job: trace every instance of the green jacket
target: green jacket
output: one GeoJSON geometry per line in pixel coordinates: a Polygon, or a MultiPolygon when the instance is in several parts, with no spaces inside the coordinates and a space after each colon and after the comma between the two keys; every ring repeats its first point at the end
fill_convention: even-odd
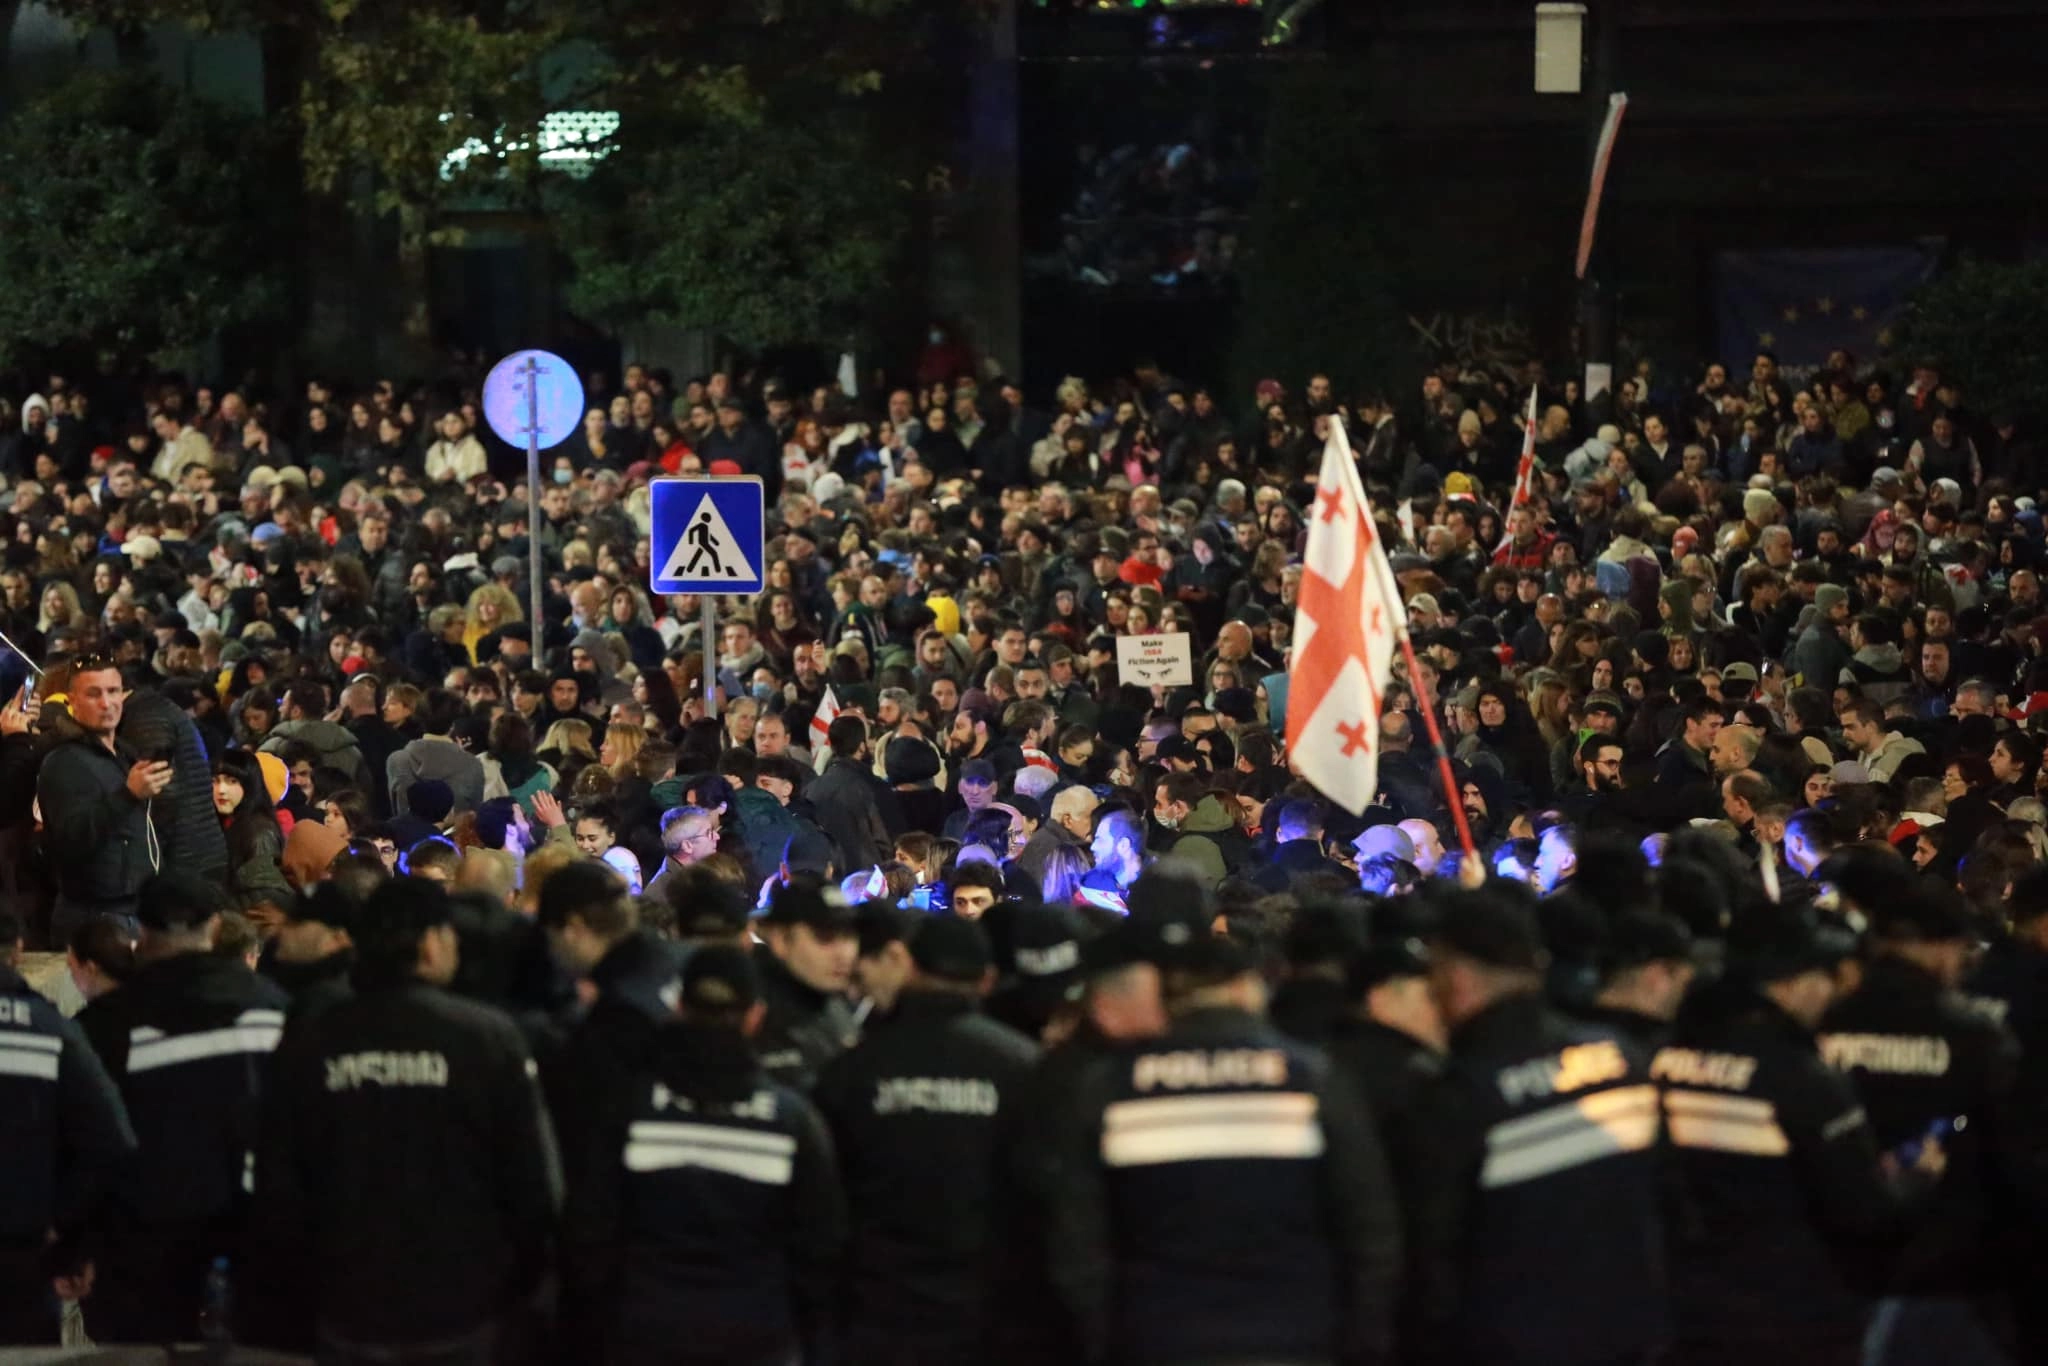
{"type": "Polygon", "coordinates": [[[1210,794],[1202,798],[1178,828],[1178,837],[1167,851],[1168,856],[1191,864],[1210,886],[1221,883],[1244,863],[1249,852],[1249,843],[1238,828],[1229,811],[1217,796],[1210,794]]]}

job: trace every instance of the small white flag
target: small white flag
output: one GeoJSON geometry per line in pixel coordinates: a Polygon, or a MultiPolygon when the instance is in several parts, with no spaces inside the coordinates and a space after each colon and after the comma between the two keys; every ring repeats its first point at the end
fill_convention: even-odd
{"type": "Polygon", "coordinates": [[[811,747],[815,753],[823,754],[828,748],[829,727],[839,714],[840,709],[831,686],[828,684],[814,713],[809,730],[811,747]]]}

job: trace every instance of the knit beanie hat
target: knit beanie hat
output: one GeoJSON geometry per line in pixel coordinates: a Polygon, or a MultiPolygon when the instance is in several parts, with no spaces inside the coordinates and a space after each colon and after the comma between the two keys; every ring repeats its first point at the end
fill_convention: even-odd
{"type": "Polygon", "coordinates": [[[1829,615],[1836,606],[1847,601],[1847,590],[1842,585],[1827,583],[1816,587],[1813,600],[1819,616],[1824,617],[1829,615]]]}

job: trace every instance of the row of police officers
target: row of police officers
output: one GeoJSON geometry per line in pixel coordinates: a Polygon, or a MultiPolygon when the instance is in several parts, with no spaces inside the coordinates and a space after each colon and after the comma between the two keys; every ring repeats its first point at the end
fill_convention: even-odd
{"type": "Polygon", "coordinates": [[[1980,967],[1978,923],[1942,890],[1908,885],[1863,908],[1753,907],[1734,918],[1711,975],[1678,924],[1639,910],[1616,917],[1597,999],[1567,1015],[1547,994],[1541,907],[1509,883],[1429,892],[1421,902],[1302,906],[1279,946],[1219,932],[1195,887],[1156,869],[1106,928],[1067,908],[1000,909],[981,922],[844,903],[830,886],[790,877],[757,927],[711,878],[694,887],[683,944],[646,934],[623,884],[595,860],[552,875],[533,929],[581,988],[570,1014],[521,1019],[458,995],[461,909],[437,882],[408,878],[322,891],[293,908],[335,959],[311,1003],[210,950],[217,894],[171,870],[145,892],[142,969],[71,1023],[0,966],[0,1342],[54,1343],[69,1307],[99,1342],[181,1342],[218,1329],[334,1362],[862,1363],[1134,1363],[1151,1364],[1965,1362],[2045,1359],[2026,1288],[2043,1263],[2039,1061],[2014,1041],[2041,1012],[2048,885],[2014,889],[2014,923],[1980,967]],[[850,1011],[841,971],[859,979],[867,1019],[850,1011]]]}

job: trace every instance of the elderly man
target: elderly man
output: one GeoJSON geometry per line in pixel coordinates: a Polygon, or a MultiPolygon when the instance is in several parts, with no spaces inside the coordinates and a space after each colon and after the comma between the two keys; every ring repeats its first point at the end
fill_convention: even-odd
{"type": "Polygon", "coordinates": [[[1086,851],[1092,839],[1094,816],[1100,802],[1088,787],[1070,784],[1053,794],[1046,819],[1040,823],[1014,860],[1035,884],[1042,879],[1045,863],[1056,848],[1065,847],[1080,851],[1086,851]]]}
{"type": "Polygon", "coordinates": [[[668,811],[662,819],[661,834],[664,856],[658,868],[647,880],[644,895],[651,896],[665,895],[662,881],[677,869],[692,865],[718,852],[719,821],[717,815],[695,806],[684,806],[668,811]]]}

